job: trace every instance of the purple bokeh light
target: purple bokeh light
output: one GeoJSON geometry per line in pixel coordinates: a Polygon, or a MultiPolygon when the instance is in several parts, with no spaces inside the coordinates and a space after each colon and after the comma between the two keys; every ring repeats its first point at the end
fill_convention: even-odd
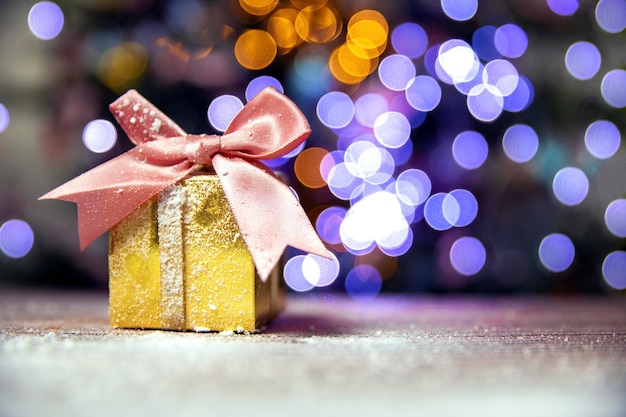
{"type": "Polygon", "coordinates": [[[621,238],[626,237],[626,199],[618,199],[611,202],[607,207],[604,218],[605,218],[605,223],[609,231],[614,235],[621,238]]]}
{"type": "Polygon", "coordinates": [[[603,78],[601,85],[601,92],[604,99],[611,107],[620,108],[626,107],[626,70],[617,69],[608,72],[603,78]]]}
{"type": "Polygon", "coordinates": [[[606,120],[599,120],[590,124],[585,133],[585,145],[590,154],[599,159],[607,159],[613,156],[619,148],[621,143],[621,135],[619,130],[615,124],[606,120]]]}
{"type": "Polygon", "coordinates": [[[461,237],[454,242],[450,250],[450,261],[454,269],[459,273],[466,276],[476,275],[484,266],[486,262],[486,251],[484,246],[481,241],[473,237],[461,237]]]}
{"type": "Polygon", "coordinates": [[[398,54],[394,54],[386,57],[381,61],[378,67],[378,75],[381,82],[384,86],[393,91],[403,91],[413,79],[416,75],[416,69],[411,59],[404,55],[398,54]]]}
{"type": "Polygon", "coordinates": [[[475,131],[464,131],[456,136],[452,145],[452,153],[454,158],[458,165],[467,170],[471,170],[479,168],[486,160],[488,153],[488,145],[483,135],[475,131]]]}
{"type": "Polygon", "coordinates": [[[553,191],[556,198],[563,204],[569,206],[574,206],[580,204],[587,196],[589,188],[589,180],[583,171],[576,167],[565,167],[557,172],[553,181],[553,191]]]}
{"type": "Polygon", "coordinates": [[[609,286],[617,290],[622,290],[626,289],[626,251],[615,251],[607,255],[602,265],[602,274],[605,281],[609,286]]]}
{"type": "Polygon", "coordinates": [[[331,206],[322,211],[317,218],[315,225],[316,230],[324,242],[331,244],[337,244],[341,243],[341,238],[339,233],[339,229],[347,211],[345,208],[336,206],[331,206]]]}
{"type": "Polygon", "coordinates": [[[442,93],[441,88],[436,80],[429,76],[421,75],[416,77],[409,84],[405,91],[407,101],[414,109],[423,112],[433,111],[440,103],[442,93]]]}
{"type": "Polygon", "coordinates": [[[391,37],[392,46],[397,53],[404,55],[411,59],[415,59],[421,57],[424,53],[428,45],[428,37],[424,29],[419,24],[411,22],[407,22],[397,26],[393,31],[391,37]]]}
{"type": "Polygon", "coordinates": [[[356,119],[363,127],[373,128],[377,118],[382,114],[388,111],[389,105],[385,97],[380,94],[374,93],[369,93],[363,95],[356,100],[355,105],[355,115],[356,119]]]}
{"type": "Polygon", "coordinates": [[[570,238],[563,234],[557,233],[546,236],[541,242],[539,248],[539,258],[544,267],[550,271],[558,273],[564,271],[570,267],[575,257],[575,248],[570,238]]]}
{"type": "Polygon", "coordinates": [[[376,268],[367,264],[362,264],[354,267],[347,275],[344,284],[347,294],[352,298],[358,301],[369,301],[374,299],[379,293],[382,287],[382,278],[376,268]]]}
{"type": "Polygon", "coordinates": [[[302,262],[302,274],[307,281],[315,287],[325,287],[330,285],[335,281],[339,274],[340,270],[340,265],[338,260],[332,252],[330,253],[331,259],[329,259],[313,254],[304,255],[304,258],[302,262]]]}
{"type": "Polygon", "coordinates": [[[512,112],[520,112],[528,108],[534,99],[534,88],[529,80],[524,75],[519,75],[518,84],[514,91],[509,95],[504,98],[503,106],[505,111],[512,112]]]}
{"type": "Polygon", "coordinates": [[[524,30],[516,24],[505,24],[497,29],[494,37],[494,41],[496,48],[504,57],[511,58],[519,58],[526,52],[528,45],[528,38],[524,30]]]}
{"type": "Polygon", "coordinates": [[[453,226],[446,218],[443,211],[443,206],[444,200],[447,194],[445,193],[436,193],[429,197],[424,206],[424,218],[428,225],[435,230],[441,231],[450,229],[453,226]]]}
{"type": "Polygon", "coordinates": [[[441,0],[441,6],[443,11],[450,19],[458,21],[465,21],[471,19],[476,14],[478,7],[478,0],[441,0]]]}
{"type": "Polygon", "coordinates": [[[315,286],[310,282],[309,282],[305,276],[303,269],[303,264],[305,259],[305,255],[298,255],[289,259],[285,264],[283,271],[284,280],[288,287],[297,292],[305,292],[311,290],[315,286]]]}
{"type": "Polygon", "coordinates": [[[210,124],[217,130],[221,132],[226,131],[236,114],[240,112],[243,107],[243,103],[238,97],[231,95],[223,95],[215,98],[210,104],[208,108],[207,114],[210,124]]]}
{"type": "Polygon", "coordinates": [[[504,101],[501,93],[497,88],[488,84],[481,84],[472,88],[467,97],[467,107],[471,115],[477,120],[484,122],[491,122],[498,118],[502,112],[504,107],[504,101]]]}
{"type": "Polygon", "coordinates": [[[484,68],[483,77],[483,83],[496,87],[502,96],[507,96],[513,93],[517,86],[519,81],[519,77],[518,72],[514,65],[508,61],[501,59],[496,59],[486,64],[484,68]]]}
{"type": "Polygon", "coordinates": [[[7,256],[11,258],[21,258],[28,254],[32,248],[34,241],[34,234],[32,229],[28,223],[19,219],[10,219],[0,226],[0,250],[7,256]]]}
{"type": "Polygon", "coordinates": [[[0,104],[0,133],[4,132],[8,127],[10,122],[10,115],[7,108],[1,103],[0,104]]]}
{"type": "Polygon", "coordinates": [[[565,64],[568,71],[574,78],[581,80],[587,80],[593,78],[597,73],[601,65],[601,55],[597,47],[589,42],[582,41],[572,44],[568,49],[565,56],[565,64]]]}
{"type": "Polygon", "coordinates": [[[472,40],[472,48],[481,59],[485,61],[490,61],[496,59],[503,57],[502,56],[495,46],[495,35],[497,28],[494,26],[482,26],[473,33],[472,40]]]}
{"type": "Polygon", "coordinates": [[[399,199],[404,203],[413,207],[423,204],[429,198],[432,188],[432,184],[428,175],[422,170],[412,168],[404,171],[399,174],[395,183],[395,191],[399,199]]]}
{"type": "Polygon", "coordinates": [[[253,79],[249,82],[245,91],[245,97],[247,102],[249,102],[259,93],[264,89],[268,87],[273,87],[281,93],[285,93],[283,87],[279,80],[273,77],[265,75],[263,75],[253,79]]]}
{"type": "Polygon", "coordinates": [[[377,118],[374,124],[374,134],[379,143],[388,148],[398,148],[405,144],[410,139],[411,127],[409,122],[407,119],[402,113],[390,111],[382,114],[377,118]]]}
{"type": "Polygon", "coordinates": [[[609,33],[618,33],[622,31],[626,28],[626,1],[622,0],[600,0],[597,4],[595,12],[596,21],[603,30],[609,33]]]}
{"type": "Polygon", "coordinates": [[[83,142],[86,148],[95,153],[103,153],[108,151],[113,148],[117,141],[117,131],[114,125],[110,121],[102,119],[97,119],[88,123],[83,130],[82,137],[83,142]]]}
{"type": "Polygon", "coordinates": [[[474,195],[470,191],[463,189],[455,189],[449,193],[444,199],[443,205],[444,211],[448,201],[454,199],[459,209],[459,214],[456,220],[452,225],[456,227],[465,227],[472,223],[478,214],[478,202],[474,195]]]}
{"type": "Polygon", "coordinates": [[[539,139],[534,129],[528,125],[522,124],[517,124],[508,128],[503,135],[502,143],[503,149],[507,157],[513,161],[519,163],[524,163],[530,161],[535,155],[538,149],[539,139]]]}
{"type": "Polygon", "coordinates": [[[578,0],[547,0],[547,4],[550,9],[556,14],[563,16],[570,16],[574,14],[578,8],[579,4],[578,0]]]}
{"type": "Polygon", "coordinates": [[[355,111],[354,104],[349,96],[343,92],[333,91],[322,96],[319,100],[316,108],[317,116],[322,123],[328,127],[333,128],[342,128],[347,126],[353,119],[355,111]]]}
{"type": "Polygon", "coordinates": [[[35,4],[30,10],[28,17],[28,25],[33,35],[42,40],[50,40],[56,38],[62,30],[64,25],[64,15],[62,10],[56,3],[48,1],[43,1],[35,4]]]}

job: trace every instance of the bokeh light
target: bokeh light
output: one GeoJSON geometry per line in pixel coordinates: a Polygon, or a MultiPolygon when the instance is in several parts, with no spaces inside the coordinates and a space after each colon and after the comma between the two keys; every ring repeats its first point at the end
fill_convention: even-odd
{"type": "Polygon", "coordinates": [[[524,30],[516,24],[506,24],[497,28],[494,38],[495,47],[502,56],[510,58],[519,58],[526,52],[528,45],[528,38],[524,30]]]}
{"type": "Polygon", "coordinates": [[[374,133],[377,140],[384,146],[391,148],[399,148],[409,139],[411,131],[410,123],[402,113],[389,111],[382,114],[377,118],[374,124],[374,133]]]}
{"type": "Polygon", "coordinates": [[[565,57],[565,64],[568,71],[574,78],[581,80],[588,80],[595,76],[601,65],[601,56],[597,47],[589,42],[581,41],[573,44],[568,48],[565,57]]]}
{"type": "Polygon", "coordinates": [[[329,42],[337,38],[341,32],[342,28],[342,22],[341,17],[336,9],[329,7],[327,3],[326,5],[313,5],[305,7],[298,13],[295,22],[295,28],[299,36],[305,41],[311,43],[316,43],[320,44],[329,42]]]}
{"type": "Polygon", "coordinates": [[[555,197],[563,204],[569,206],[574,206],[580,204],[587,196],[589,188],[589,180],[583,171],[576,167],[565,167],[557,172],[554,178],[552,187],[555,197]]]}
{"type": "Polygon", "coordinates": [[[108,151],[113,148],[117,141],[117,131],[114,125],[110,121],[102,119],[94,120],[88,123],[83,130],[82,137],[83,142],[86,148],[95,153],[103,153],[108,151]]]}
{"type": "Polygon", "coordinates": [[[622,238],[626,237],[626,199],[618,199],[611,202],[607,207],[604,218],[606,226],[613,235],[622,238]]]}
{"type": "MultiPolygon", "coordinates": [[[[443,202],[442,207],[445,216],[447,214],[446,206],[450,205],[453,201],[458,208],[459,213],[454,222],[450,222],[456,227],[465,227],[472,223],[475,219],[478,213],[478,202],[475,196],[470,191],[463,189],[455,189],[446,195],[443,202]]],[[[445,217],[450,220],[449,216],[445,217]]]]}
{"type": "Polygon", "coordinates": [[[215,98],[209,105],[207,113],[208,119],[211,125],[218,131],[225,132],[235,116],[240,112],[243,107],[243,103],[238,97],[231,95],[223,95],[215,98]]]}
{"type": "Polygon", "coordinates": [[[622,0],[601,0],[596,4],[595,16],[597,22],[602,29],[609,33],[619,33],[626,28],[626,1],[622,0]]]}
{"type": "Polygon", "coordinates": [[[305,292],[314,288],[314,286],[306,277],[303,269],[303,265],[306,255],[296,255],[288,260],[284,265],[283,272],[284,279],[289,288],[297,292],[305,292]]]}
{"type": "Polygon", "coordinates": [[[278,4],[278,0],[239,0],[240,5],[247,13],[258,16],[264,16],[271,12],[278,4]]]}
{"type": "Polygon", "coordinates": [[[247,102],[251,101],[255,96],[263,90],[268,87],[272,87],[281,93],[285,93],[283,87],[279,80],[270,76],[264,75],[255,78],[248,83],[245,93],[245,97],[247,102]]]}
{"type": "Polygon", "coordinates": [[[344,284],[347,294],[352,298],[358,301],[369,301],[375,298],[379,293],[382,286],[382,279],[377,269],[370,265],[366,264],[362,264],[354,267],[347,275],[344,284]]]}
{"type": "Polygon", "coordinates": [[[558,273],[564,271],[570,267],[575,257],[575,249],[574,245],[568,236],[558,233],[553,233],[543,238],[539,247],[539,258],[543,266],[550,271],[558,273]]]}
{"type": "Polygon", "coordinates": [[[524,75],[519,75],[517,87],[515,89],[510,95],[504,97],[503,104],[504,110],[511,112],[520,112],[527,109],[534,99],[534,88],[531,82],[524,75]]]}
{"type": "Polygon", "coordinates": [[[475,86],[471,89],[467,97],[467,107],[471,115],[477,120],[484,122],[491,122],[497,119],[504,109],[504,101],[501,92],[494,86],[487,84],[483,84],[475,86]]]}
{"type": "Polygon", "coordinates": [[[601,92],[604,99],[611,107],[620,108],[626,107],[626,70],[617,69],[608,72],[603,78],[601,85],[601,92]]]}
{"type": "Polygon", "coordinates": [[[313,254],[304,255],[304,258],[302,262],[302,272],[305,279],[315,287],[325,287],[330,285],[335,281],[339,274],[340,270],[340,265],[338,260],[334,254],[330,253],[331,259],[330,259],[313,254]]]}
{"type": "Polygon", "coordinates": [[[346,44],[353,53],[359,57],[371,59],[380,56],[386,48],[389,31],[388,23],[383,15],[379,12],[375,10],[365,9],[353,14],[348,23],[347,27],[346,44]]]}
{"type": "Polygon", "coordinates": [[[120,93],[133,86],[145,73],[148,66],[148,53],[144,46],[136,42],[122,42],[103,53],[100,57],[97,64],[97,73],[100,80],[108,87],[114,91],[120,93]]]}
{"type": "Polygon", "coordinates": [[[493,26],[486,25],[481,27],[475,31],[472,37],[472,48],[481,59],[485,61],[490,61],[496,59],[503,57],[502,56],[495,46],[495,35],[497,28],[493,26]]]}
{"type": "Polygon", "coordinates": [[[275,41],[280,55],[288,52],[304,41],[298,34],[295,26],[296,19],[298,15],[298,11],[292,8],[281,8],[274,11],[267,21],[267,31],[275,41]]]}
{"type": "Polygon", "coordinates": [[[341,243],[341,239],[339,231],[341,223],[345,217],[347,211],[348,210],[342,207],[332,206],[323,210],[318,216],[316,220],[315,227],[319,235],[323,241],[329,244],[337,244],[341,243]]]}
{"type": "Polygon", "coordinates": [[[319,99],[316,110],[319,120],[325,125],[330,128],[342,128],[347,126],[352,121],[355,111],[355,107],[351,98],[345,93],[337,91],[332,91],[325,94],[319,99]]]}
{"type": "Polygon", "coordinates": [[[428,175],[422,170],[412,168],[401,172],[398,176],[394,186],[397,195],[402,203],[415,207],[424,203],[430,195],[432,188],[432,184],[428,175]]]}
{"type": "Polygon", "coordinates": [[[620,146],[621,140],[621,136],[620,132],[615,124],[606,120],[599,120],[590,124],[585,133],[585,145],[590,154],[599,159],[606,159],[611,157],[616,153],[620,146]]]}
{"type": "Polygon", "coordinates": [[[388,56],[382,60],[378,68],[379,78],[382,84],[389,89],[395,91],[400,91],[405,90],[409,83],[412,81],[416,74],[416,70],[414,64],[406,55],[394,54],[388,56]]]}
{"type": "Polygon", "coordinates": [[[617,290],[622,290],[626,289],[626,251],[615,251],[607,255],[602,264],[602,274],[605,281],[609,286],[617,290]]]}
{"type": "Polygon", "coordinates": [[[405,91],[406,99],[410,106],[419,111],[426,112],[434,110],[440,103],[442,93],[441,88],[435,79],[429,76],[421,75],[414,78],[409,84],[405,91]]]}
{"type": "Polygon", "coordinates": [[[499,91],[502,96],[507,96],[513,93],[517,87],[519,80],[519,75],[514,65],[503,59],[498,59],[491,61],[485,65],[483,75],[483,83],[496,87],[497,91],[499,91]]]}
{"type": "Polygon", "coordinates": [[[48,1],[43,1],[35,4],[30,10],[28,17],[28,26],[32,33],[38,38],[44,40],[50,40],[56,38],[62,30],[64,25],[64,15],[62,10],[56,3],[48,1]]]}
{"type": "Polygon", "coordinates": [[[265,31],[256,29],[252,29],[242,33],[238,38],[235,44],[234,49],[235,56],[240,65],[245,68],[251,70],[259,70],[265,68],[271,64],[277,55],[277,47],[276,43],[270,34],[265,31]]]}
{"type": "Polygon", "coordinates": [[[535,155],[538,149],[539,141],[537,134],[533,128],[525,124],[517,124],[508,128],[503,135],[502,143],[503,149],[507,157],[513,161],[519,163],[524,163],[530,161],[535,155]]]}
{"type": "Polygon", "coordinates": [[[488,145],[483,135],[475,131],[465,131],[456,136],[452,145],[452,153],[455,160],[460,167],[470,170],[479,168],[486,160],[488,153],[488,145]]]}
{"type": "Polygon", "coordinates": [[[10,122],[10,115],[8,110],[1,102],[0,104],[0,133],[4,132],[8,127],[10,122]]]}
{"type": "Polygon", "coordinates": [[[389,105],[386,99],[382,95],[375,93],[370,93],[360,96],[355,103],[355,116],[358,122],[364,127],[373,128],[378,117],[388,111],[389,105]]]}
{"type": "Polygon", "coordinates": [[[436,193],[429,197],[424,206],[424,218],[429,226],[435,230],[441,231],[450,229],[453,225],[450,221],[448,221],[443,211],[443,207],[444,201],[447,195],[446,193],[436,193]]]}
{"type": "Polygon", "coordinates": [[[440,80],[448,84],[454,84],[471,80],[475,77],[480,68],[479,58],[469,44],[462,40],[458,39],[452,39],[445,42],[440,46],[435,64],[435,72],[440,80]]]}
{"type": "Polygon", "coordinates": [[[470,19],[476,14],[478,7],[478,0],[441,0],[441,6],[444,13],[451,19],[458,21],[465,21],[470,19]]]}
{"type": "Polygon", "coordinates": [[[302,151],[298,154],[294,163],[294,173],[300,182],[307,187],[312,189],[324,187],[326,183],[320,172],[319,167],[323,159],[328,153],[326,149],[319,147],[312,147],[302,151]]]}
{"type": "Polygon", "coordinates": [[[21,258],[28,254],[32,248],[34,241],[34,234],[32,229],[28,223],[19,219],[12,219],[5,222],[0,228],[0,250],[7,256],[13,258],[21,258]]]}
{"type": "Polygon", "coordinates": [[[556,14],[563,16],[570,16],[574,14],[578,8],[579,4],[578,0],[547,0],[548,7],[556,14]]]}
{"type": "Polygon", "coordinates": [[[450,261],[454,269],[458,272],[463,275],[469,276],[477,274],[484,267],[486,260],[486,250],[481,241],[473,237],[461,237],[454,242],[450,250],[450,261]]]}
{"type": "Polygon", "coordinates": [[[428,37],[426,31],[419,24],[411,22],[407,22],[399,25],[393,30],[391,38],[392,46],[397,53],[404,55],[411,59],[415,59],[421,57],[424,53],[428,45],[428,37]]]}

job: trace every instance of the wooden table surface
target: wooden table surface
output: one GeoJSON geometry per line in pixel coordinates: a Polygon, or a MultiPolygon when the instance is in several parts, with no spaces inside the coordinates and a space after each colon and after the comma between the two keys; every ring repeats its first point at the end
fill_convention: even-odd
{"type": "Polygon", "coordinates": [[[77,292],[1,290],[0,297],[0,416],[268,416],[396,416],[626,416],[626,299],[618,297],[549,298],[545,297],[489,298],[384,295],[367,304],[332,295],[291,296],[287,311],[261,334],[239,335],[110,329],[107,323],[107,294],[77,292]]]}

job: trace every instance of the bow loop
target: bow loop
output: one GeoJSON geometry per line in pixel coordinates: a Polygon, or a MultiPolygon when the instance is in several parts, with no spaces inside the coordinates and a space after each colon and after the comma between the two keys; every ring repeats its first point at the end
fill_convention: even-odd
{"type": "Polygon", "coordinates": [[[188,135],[186,139],[185,151],[184,152],[187,159],[191,162],[198,165],[207,165],[211,164],[212,156],[221,151],[221,137],[213,135],[188,135]]]}

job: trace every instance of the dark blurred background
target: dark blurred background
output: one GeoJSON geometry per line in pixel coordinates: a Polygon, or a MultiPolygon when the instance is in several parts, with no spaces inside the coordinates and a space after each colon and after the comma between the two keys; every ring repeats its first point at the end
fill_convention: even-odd
{"type": "MultiPolygon", "coordinates": [[[[79,252],[75,205],[58,201],[36,201],[41,194],[132,147],[121,128],[113,148],[103,153],[92,152],[83,142],[83,130],[94,119],[113,120],[107,105],[131,87],[136,89],[190,133],[218,133],[207,117],[207,108],[218,96],[233,95],[245,103],[246,87],[259,77],[273,77],[306,114],[314,131],[305,146],[324,150],[304,155],[299,163],[317,179],[321,157],[361,140],[377,145],[374,129],[355,116],[348,127],[338,128],[316,112],[319,100],[329,92],[344,92],[354,103],[371,93],[386,100],[387,109],[402,113],[411,124],[410,143],[386,149],[396,160],[392,179],[373,185],[380,193],[405,171],[427,173],[432,185],[431,195],[461,189],[471,192],[478,204],[478,213],[467,225],[434,227],[423,216],[424,204],[414,207],[406,222],[410,235],[400,248],[382,248],[375,242],[355,251],[335,239],[344,214],[366,195],[367,180],[350,200],[340,198],[325,185],[293,174],[299,155],[270,164],[289,178],[305,209],[335,253],[340,267],[338,277],[321,288],[294,285],[298,290],[343,291],[364,299],[381,292],[554,293],[621,293],[626,286],[626,213],[621,202],[626,196],[626,153],[614,131],[623,132],[626,125],[624,68],[626,64],[626,1],[480,0],[474,14],[472,1],[398,0],[259,1],[143,0],[57,0],[64,19],[58,36],[49,27],[55,11],[38,18],[33,11],[36,1],[11,0],[0,3],[0,101],[9,116],[0,114],[0,223],[5,225],[0,234],[0,283],[9,285],[107,288],[107,236],[79,252]],[[467,108],[473,94],[459,92],[440,71],[454,71],[462,64],[435,64],[440,45],[456,38],[476,50],[475,65],[504,59],[524,78],[521,105],[500,96],[496,118],[467,108]],[[436,79],[442,93],[434,108],[420,112],[408,103],[403,89],[389,89],[381,82],[403,77],[378,71],[384,59],[401,54],[409,57],[419,75],[436,79]],[[527,162],[515,162],[503,147],[503,137],[511,125],[530,125],[538,140],[538,149],[527,162]],[[464,167],[452,150],[457,134],[477,131],[489,147],[486,160],[465,149],[473,168],[464,167]],[[584,141],[588,127],[598,120],[611,122],[597,141],[614,146],[599,157],[584,141]],[[588,180],[588,192],[580,181],[565,182],[565,197],[560,197],[554,177],[565,167],[578,168],[588,180]],[[566,65],[566,53],[573,44],[583,41],[596,47],[590,51],[566,65]],[[428,40],[423,52],[416,51],[425,38],[393,31],[407,22],[411,29],[422,28],[428,40]],[[504,26],[515,29],[504,45],[493,40],[504,26]],[[332,219],[328,226],[317,221],[322,212],[332,219]],[[580,191],[583,200],[562,202],[580,191]],[[334,50],[357,54],[352,61],[334,50]],[[351,42],[361,48],[361,54],[345,46],[351,42]],[[36,36],[39,26],[54,33],[36,36]],[[453,247],[462,238],[474,245],[453,247]],[[543,240],[556,232],[559,239],[543,240]]],[[[377,110],[363,98],[356,113],[377,110]]]]}

